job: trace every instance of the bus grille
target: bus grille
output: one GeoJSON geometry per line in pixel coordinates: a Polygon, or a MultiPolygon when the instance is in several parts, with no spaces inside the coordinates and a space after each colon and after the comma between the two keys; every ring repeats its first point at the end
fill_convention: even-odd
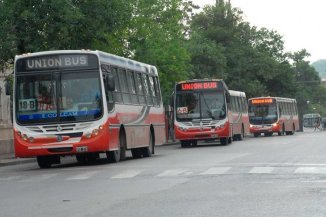
{"type": "Polygon", "coordinates": [[[54,132],[56,133],[80,130],[87,128],[91,126],[91,123],[79,123],[77,124],[58,124],[48,125],[36,126],[32,126],[26,127],[29,131],[37,133],[47,133],[54,132]]]}
{"type": "Polygon", "coordinates": [[[185,125],[191,127],[197,127],[204,126],[202,127],[208,126],[212,126],[216,125],[219,121],[206,120],[202,120],[200,121],[185,122],[181,122],[185,125]]]}

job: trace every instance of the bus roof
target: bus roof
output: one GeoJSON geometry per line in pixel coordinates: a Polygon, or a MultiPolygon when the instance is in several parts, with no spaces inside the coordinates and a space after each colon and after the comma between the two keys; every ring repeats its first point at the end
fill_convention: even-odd
{"type": "Polygon", "coordinates": [[[320,117],[322,116],[318,113],[313,113],[309,114],[305,114],[304,113],[303,118],[313,118],[320,117]]]}
{"type": "Polygon", "coordinates": [[[45,51],[32,53],[28,53],[15,56],[15,61],[19,60],[20,59],[32,57],[37,57],[49,55],[70,54],[84,54],[82,53],[90,54],[94,54],[98,56],[100,61],[100,63],[105,63],[116,66],[121,67],[140,72],[146,72],[157,76],[158,74],[157,70],[155,66],[144,63],[139,62],[134,60],[122,57],[112,54],[97,50],[55,50],[51,51],[45,51]]]}
{"type": "Polygon", "coordinates": [[[207,78],[203,79],[193,79],[181,81],[177,82],[176,84],[188,83],[194,82],[198,82],[213,81],[224,81],[221,79],[210,79],[207,78]]]}
{"type": "Polygon", "coordinates": [[[229,90],[230,95],[233,96],[237,96],[246,97],[246,96],[245,92],[232,90],[229,90]]]}
{"type": "Polygon", "coordinates": [[[257,97],[251,98],[248,100],[259,99],[274,99],[279,102],[296,102],[296,99],[289,98],[277,97],[272,97],[269,96],[265,97],[257,97]]]}

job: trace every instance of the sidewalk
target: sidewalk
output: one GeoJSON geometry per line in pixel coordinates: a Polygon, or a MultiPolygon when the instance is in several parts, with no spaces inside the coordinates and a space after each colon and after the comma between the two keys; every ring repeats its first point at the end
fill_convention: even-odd
{"type": "Polygon", "coordinates": [[[5,166],[21,164],[26,163],[36,162],[36,159],[34,158],[15,158],[13,154],[3,154],[5,155],[0,155],[0,167],[5,166]]]}

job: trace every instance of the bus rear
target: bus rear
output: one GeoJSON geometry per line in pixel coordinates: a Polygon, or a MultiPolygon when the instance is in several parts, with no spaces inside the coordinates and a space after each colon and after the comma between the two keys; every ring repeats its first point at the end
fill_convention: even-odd
{"type": "Polygon", "coordinates": [[[182,147],[193,145],[196,145],[198,140],[203,140],[220,139],[222,144],[227,144],[231,139],[229,117],[228,119],[227,101],[229,101],[229,94],[226,84],[221,80],[192,80],[190,81],[177,83],[175,87],[174,102],[174,130],[176,139],[180,140],[182,147]]]}

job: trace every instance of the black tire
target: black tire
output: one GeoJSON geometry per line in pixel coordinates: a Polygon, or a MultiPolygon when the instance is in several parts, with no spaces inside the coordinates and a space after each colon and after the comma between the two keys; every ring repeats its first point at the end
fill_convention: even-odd
{"type": "Polygon", "coordinates": [[[139,148],[134,148],[136,149],[131,149],[132,157],[135,159],[141,158],[142,156],[142,150],[139,148]]]}
{"type": "Polygon", "coordinates": [[[295,125],[293,124],[292,130],[290,135],[294,135],[295,133],[295,125]]]}
{"type": "Polygon", "coordinates": [[[260,134],[261,133],[254,133],[254,137],[258,137],[260,134]]]}
{"type": "Polygon", "coordinates": [[[186,141],[182,140],[183,141],[180,141],[182,149],[183,148],[185,148],[190,146],[190,141],[186,141]]]}
{"type": "Polygon", "coordinates": [[[196,147],[198,143],[198,141],[197,140],[193,140],[191,143],[191,144],[192,147],[196,147]]]}
{"type": "Polygon", "coordinates": [[[220,138],[220,141],[221,145],[228,145],[229,143],[229,138],[227,137],[222,137],[224,138],[220,138]]]}
{"type": "Polygon", "coordinates": [[[146,157],[151,157],[154,152],[155,142],[154,137],[152,131],[150,131],[149,146],[142,149],[143,151],[143,156],[146,157]]]}
{"type": "Polygon", "coordinates": [[[282,126],[282,130],[279,132],[278,133],[279,136],[284,136],[285,134],[285,128],[284,123],[282,126]]]}
{"type": "Polygon", "coordinates": [[[238,140],[241,141],[242,141],[245,135],[244,134],[244,128],[242,125],[241,134],[238,135],[238,140]]]}
{"type": "Polygon", "coordinates": [[[40,168],[43,169],[47,168],[51,168],[52,162],[50,158],[48,157],[50,156],[38,156],[37,158],[37,162],[40,168]]]}
{"type": "Polygon", "coordinates": [[[82,164],[86,164],[87,162],[87,158],[86,154],[77,154],[76,157],[77,162],[81,163],[82,164]]]}
{"type": "Polygon", "coordinates": [[[109,162],[116,163],[120,161],[121,161],[125,160],[126,156],[126,138],[124,133],[121,133],[119,138],[119,142],[118,149],[113,151],[106,152],[107,157],[109,162]]]}

